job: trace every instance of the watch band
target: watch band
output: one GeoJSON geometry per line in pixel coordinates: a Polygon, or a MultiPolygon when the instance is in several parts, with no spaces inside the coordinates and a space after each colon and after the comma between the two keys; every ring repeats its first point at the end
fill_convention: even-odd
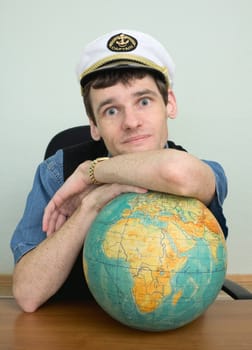
{"type": "Polygon", "coordinates": [[[101,184],[100,182],[96,180],[94,173],[95,168],[96,164],[105,160],[109,159],[109,157],[99,157],[101,158],[97,158],[91,162],[91,164],[89,168],[89,177],[92,184],[101,184]]]}

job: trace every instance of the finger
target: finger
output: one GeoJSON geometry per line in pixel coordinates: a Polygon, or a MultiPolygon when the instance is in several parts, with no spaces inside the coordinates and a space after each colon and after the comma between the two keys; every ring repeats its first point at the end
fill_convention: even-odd
{"type": "Polygon", "coordinates": [[[42,221],[42,228],[44,232],[48,232],[54,230],[53,232],[55,231],[56,223],[58,219],[58,217],[62,215],[66,217],[66,216],[70,216],[75,209],[75,207],[70,205],[66,206],[66,208],[58,208],[55,203],[52,199],[48,204],[44,211],[44,213],[42,221]]]}
{"type": "Polygon", "coordinates": [[[129,185],[113,184],[106,184],[101,186],[95,190],[93,194],[96,197],[93,197],[94,201],[94,205],[97,211],[99,212],[105,205],[116,197],[123,193],[133,192],[138,193],[146,193],[147,191],[146,189],[139,187],[129,185]]]}
{"type": "Polygon", "coordinates": [[[67,219],[67,217],[65,215],[61,214],[59,214],[59,215],[56,222],[55,227],[55,231],[59,230],[63,225],[66,221],[67,219]]]}
{"type": "Polygon", "coordinates": [[[131,185],[117,184],[106,185],[109,186],[110,186],[109,190],[116,195],[118,195],[122,193],[134,192],[135,193],[146,193],[148,190],[144,188],[136,186],[131,185]]]}
{"type": "Polygon", "coordinates": [[[127,187],[123,188],[122,189],[122,193],[130,192],[139,193],[139,194],[148,192],[148,190],[144,188],[135,186],[125,185],[127,187]]]}
{"type": "Polygon", "coordinates": [[[46,233],[47,233],[47,236],[50,235],[56,231],[56,224],[58,219],[59,213],[57,210],[53,212],[52,212],[48,221],[46,233]]]}
{"type": "Polygon", "coordinates": [[[55,205],[53,201],[50,201],[44,211],[44,213],[42,221],[42,228],[44,232],[47,232],[49,227],[49,222],[52,215],[55,210],[55,205]]]}

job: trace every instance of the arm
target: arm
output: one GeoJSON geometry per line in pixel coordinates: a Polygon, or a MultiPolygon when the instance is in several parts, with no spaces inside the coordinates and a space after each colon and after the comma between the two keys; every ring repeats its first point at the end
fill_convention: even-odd
{"type": "MultiPolygon", "coordinates": [[[[95,179],[101,183],[116,183],[136,186],[162,192],[197,198],[207,205],[209,204],[215,193],[215,177],[214,173],[209,165],[193,156],[187,153],[172,149],[161,149],[163,150],[150,151],[120,155],[96,164],[94,171],[95,179]]],[[[50,202],[45,211],[43,222],[44,229],[49,234],[55,231],[60,225],[58,218],[61,213],[71,216],[73,208],[69,208],[69,203],[75,201],[81,194],[85,184],[90,184],[89,172],[90,160],[81,164],[67,181],[55,195],[50,202]]]]}
{"type": "Polygon", "coordinates": [[[85,237],[92,222],[102,207],[111,200],[123,192],[142,192],[142,190],[131,186],[123,185],[113,184],[111,185],[104,185],[94,189],[87,194],[82,200],[80,204],[73,214],[54,235],[49,236],[44,240],[35,248],[23,256],[16,265],[13,277],[13,294],[21,308],[28,312],[33,312],[53,295],[61,286],[66,279],[83,245],[85,237]]]}
{"type": "Polygon", "coordinates": [[[163,149],[163,150],[133,153],[114,157],[104,162],[96,164],[94,175],[97,180],[102,183],[120,183],[144,187],[151,190],[174,194],[196,198],[208,205],[213,197],[215,190],[215,177],[211,168],[204,162],[188,153],[172,149],[163,149]]]}

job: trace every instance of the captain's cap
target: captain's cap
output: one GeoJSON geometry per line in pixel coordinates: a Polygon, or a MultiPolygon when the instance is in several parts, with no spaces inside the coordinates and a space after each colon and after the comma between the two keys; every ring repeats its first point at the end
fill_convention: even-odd
{"type": "Polygon", "coordinates": [[[88,44],[84,49],[81,55],[80,61],[76,70],[78,78],[82,87],[88,82],[94,73],[102,70],[113,69],[138,68],[143,68],[158,72],[164,79],[168,86],[172,86],[173,84],[175,65],[170,55],[161,43],[151,36],[141,32],[129,30],[118,30],[106,34],[98,38],[94,41],[88,44]]]}

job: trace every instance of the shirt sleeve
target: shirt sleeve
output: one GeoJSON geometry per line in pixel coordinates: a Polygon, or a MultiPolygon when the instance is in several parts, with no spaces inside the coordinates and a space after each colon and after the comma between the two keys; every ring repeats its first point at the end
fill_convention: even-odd
{"type": "Polygon", "coordinates": [[[219,163],[213,161],[203,160],[206,163],[211,167],[215,175],[216,184],[216,188],[214,197],[208,207],[213,214],[215,216],[221,227],[221,228],[226,239],[228,235],[228,228],[226,224],[226,219],[223,212],[223,204],[228,192],[228,188],[227,179],[224,171],[222,167],[219,163]]]}
{"type": "Polygon", "coordinates": [[[10,244],[14,258],[14,262],[17,263],[21,257],[35,247],[46,238],[46,234],[42,230],[42,220],[45,207],[54,194],[62,185],[64,181],[63,170],[63,151],[59,150],[55,155],[47,159],[39,165],[35,174],[33,185],[31,190],[27,198],[25,209],[23,215],[14,232],[10,244]]]}

